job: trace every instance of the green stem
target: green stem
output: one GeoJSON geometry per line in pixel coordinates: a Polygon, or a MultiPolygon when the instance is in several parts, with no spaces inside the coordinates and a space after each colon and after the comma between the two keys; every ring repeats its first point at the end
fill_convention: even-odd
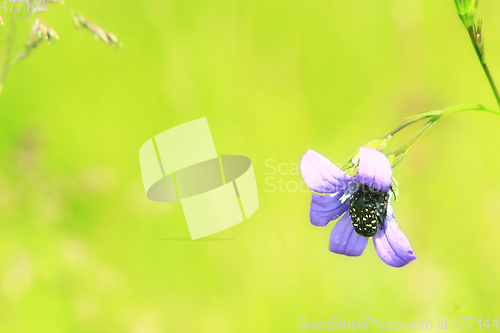
{"type": "Polygon", "coordinates": [[[448,108],[441,110],[439,115],[441,117],[454,113],[462,111],[482,111],[494,114],[500,116],[500,109],[488,107],[481,104],[469,104],[465,105],[460,105],[448,108]]]}
{"type": "MultiPolygon", "coordinates": [[[[492,76],[487,65],[484,55],[482,51],[478,46],[476,42],[476,37],[477,39],[476,33],[473,27],[472,26],[467,29],[467,30],[475,51],[477,56],[486,75],[490,85],[491,89],[492,89],[496,99],[498,105],[500,106],[500,95],[493,80],[492,76]]],[[[481,38],[481,36],[478,37],[481,38]]]]}
{"type": "Polygon", "coordinates": [[[9,60],[12,47],[13,44],[15,27],[16,11],[14,11],[12,15],[10,26],[10,28],[8,38],[6,43],[5,60],[0,77],[0,95],[1,95],[6,77],[10,69],[9,60]]]}
{"type": "Polygon", "coordinates": [[[417,140],[436,122],[443,117],[448,115],[454,113],[462,111],[482,111],[494,114],[500,116],[500,109],[492,108],[484,106],[480,104],[471,104],[467,105],[461,105],[452,107],[438,111],[427,113],[422,114],[421,117],[416,116],[415,118],[408,122],[400,126],[383,137],[383,138],[387,137],[396,133],[400,130],[413,123],[420,120],[431,118],[420,129],[408,142],[392,153],[388,154],[396,157],[402,155],[392,166],[396,166],[405,156],[408,151],[417,140]]]}
{"type": "Polygon", "coordinates": [[[380,139],[382,140],[394,135],[395,134],[401,130],[412,124],[421,120],[425,118],[415,118],[401,125],[387,134],[383,137],[380,139]]]}
{"type": "MultiPolygon", "coordinates": [[[[411,147],[419,137],[429,129],[437,120],[437,118],[435,121],[433,116],[425,125],[421,127],[419,131],[404,145],[392,153],[392,154],[396,156],[406,152],[407,150],[411,148],[411,147]]],[[[397,162],[399,163],[401,159],[397,162]]]]}

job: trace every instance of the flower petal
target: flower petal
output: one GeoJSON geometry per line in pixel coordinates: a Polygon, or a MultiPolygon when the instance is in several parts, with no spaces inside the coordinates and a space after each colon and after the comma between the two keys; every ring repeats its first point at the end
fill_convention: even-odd
{"type": "Polygon", "coordinates": [[[328,194],[323,196],[313,193],[312,198],[310,214],[310,220],[313,225],[318,226],[326,226],[330,221],[338,218],[348,209],[349,205],[349,201],[341,203],[340,199],[343,195],[345,191],[340,191],[333,194],[328,194]]]}
{"type": "Polygon", "coordinates": [[[368,237],[363,237],[356,233],[352,225],[351,219],[348,210],[345,215],[340,219],[334,227],[331,234],[329,248],[332,252],[349,256],[360,256],[363,252],[366,246],[368,241],[368,237]]]}
{"type": "Polygon", "coordinates": [[[360,183],[384,192],[386,192],[390,189],[392,182],[392,171],[391,166],[386,156],[382,153],[373,148],[367,147],[360,147],[359,151],[360,153],[360,159],[357,173],[355,176],[356,181],[360,183]]]}
{"type": "Polygon", "coordinates": [[[353,181],[353,178],[335,166],[326,158],[313,150],[308,150],[301,159],[300,167],[302,176],[306,184],[310,189],[319,193],[334,193],[344,189],[353,181]]]}
{"type": "Polygon", "coordinates": [[[382,229],[378,231],[376,235],[373,238],[375,248],[380,258],[387,264],[394,267],[402,267],[416,259],[408,240],[401,230],[399,229],[395,219],[392,206],[389,204],[386,218],[382,229]]]}

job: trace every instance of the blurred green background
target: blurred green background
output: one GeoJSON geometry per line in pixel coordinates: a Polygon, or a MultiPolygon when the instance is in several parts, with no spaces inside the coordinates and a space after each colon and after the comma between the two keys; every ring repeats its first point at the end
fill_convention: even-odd
{"type": "MultiPolygon", "coordinates": [[[[413,114],[464,103],[482,103],[494,106],[495,101],[452,1],[414,0],[294,0],[170,0],[102,1],[66,0],[69,5],[122,40],[124,47],[114,50],[84,31],[78,34],[65,7],[55,6],[42,16],[60,35],[60,41],[42,46],[12,69],[0,99],[0,332],[299,332],[299,319],[316,320],[372,318],[405,321],[433,320],[448,318],[448,329],[456,318],[497,318],[500,307],[499,227],[500,205],[500,119],[488,113],[460,113],[441,120],[421,139],[394,172],[402,190],[394,209],[399,225],[411,243],[418,259],[402,269],[389,268],[378,258],[371,241],[361,258],[349,258],[328,252],[328,242],[333,223],[322,229],[309,224],[310,193],[273,190],[280,180],[291,189],[303,180],[292,171],[306,150],[312,148],[337,163],[342,162],[361,145],[390,131],[413,114]],[[242,154],[252,159],[259,188],[260,208],[249,220],[209,238],[191,241],[182,210],[179,203],[156,203],[146,199],[140,173],[138,151],[143,142],[166,129],[202,117],[207,117],[218,154],[242,154]],[[284,164],[280,175],[265,164],[284,164]]],[[[485,48],[493,76],[500,80],[500,2],[481,1],[478,14],[484,20],[485,48]]],[[[3,53],[8,26],[0,26],[3,53]]],[[[418,127],[410,127],[398,142],[411,136],[418,127]]],[[[18,47],[27,39],[19,30],[18,47]]],[[[0,14],[8,23],[8,14],[0,10],[0,14]]]]}

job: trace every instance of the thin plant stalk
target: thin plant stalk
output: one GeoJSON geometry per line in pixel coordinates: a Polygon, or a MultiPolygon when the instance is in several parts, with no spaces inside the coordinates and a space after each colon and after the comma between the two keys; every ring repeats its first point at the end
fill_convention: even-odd
{"type": "Polygon", "coordinates": [[[425,119],[429,119],[410,140],[398,149],[387,155],[392,155],[393,157],[402,156],[391,166],[393,167],[400,163],[414,143],[437,121],[445,116],[458,112],[465,111],[481,111],[491,113],[500,116],[500,109],[492,108],[479,104],[469,104],[465,105],[459,105],[441,110],[428,112],[415,116],[409,121],[390,132],[380,140],[393,136],[396,133],[410,125],[416,122],[425,119]]]}
{"type": "Polygon", "coordinates": [[[486,75],[489,82],[491,88],[495,96],[498,105],[500,106],[500,95],[490,72],[484,56],[484,52],[480,48],[477,43],[482,43],[481,28],[480,30],[481,23],[479,23],[479,28],[469,27],[467,30],[474,49],[481,65],[486,75]]]}
{"type": "Polygon", "coordinates": [[[11,66],[10,63],[10,56],[12,48],[14,37],[15,31],[16,11],[13,11],[10,25],[8,38],[6,43],[5,54],[5,59],[4,64],[1,70],[0,77],[0,95],[1,95],[6,77],[7,76],[11,66]]]}

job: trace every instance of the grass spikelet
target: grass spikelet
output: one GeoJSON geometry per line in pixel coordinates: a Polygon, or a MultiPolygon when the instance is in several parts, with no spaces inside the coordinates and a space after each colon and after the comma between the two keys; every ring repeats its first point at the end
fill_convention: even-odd
{"type": "Polygon", "coordinates": [[[37,47],[44,41],[50,42],[54,39],[59,39],[57,32],[52,28],[46,24],[42,22],[38,17],[32,26],[31,32],[25,45],[25,51],[18,55],[17,59],[21,59],[26,57],[33,52],[34,52],[37,47]]]}
{"type": "Polygon", "coordinates": [[[88,20],[80,14],[76,12],[72,12],[72,18],[75,25],[78,30],[82,27],[89,31],[93,34],[96,39],[100,39],[110,46],[122,46],[122,44],[115,35],[110,32],[106,31],[98,26],[94,23],[88,20]]]}
{"type": "MultiPolygon", "coordinates": [[[[5,49],[4,64],[0,68],[0,94],[2,92],[5,80],[11,69],[18,60],[25,58],[35,51],[38,46],[45,41],[50,42],[54,39],[59,39],[57,32],[38,17],[44,15],[42,14],[50,9],[49,5],[54,4],[64,6],[69,12],[75,25],[79,29],[84,28],[92,33],[96,39],[100,39],[110,46],[122,46],[122,44],[114,34],[103,29],[94,23],[88,20],[84,17],[65,4],[64,0],[40,0],[40,6],[30,6],[27,1],[28,11],[27,15],[23,17],[22,23],[30,22],[33,16],[36,18],[32,26],[27,40],[21,53],[12,55],[12,50],[14,43],[16,15],[17,11],[14,11],[10,20],[10,27],[7,31],[7,38],[4,45],[0,45],[1,52],[5,49]]],[[[5,24],[0,15],[0,26],[5,24]]],[[[15,0],[8,0],[11,2],[15,2],[15,0]]]]}

